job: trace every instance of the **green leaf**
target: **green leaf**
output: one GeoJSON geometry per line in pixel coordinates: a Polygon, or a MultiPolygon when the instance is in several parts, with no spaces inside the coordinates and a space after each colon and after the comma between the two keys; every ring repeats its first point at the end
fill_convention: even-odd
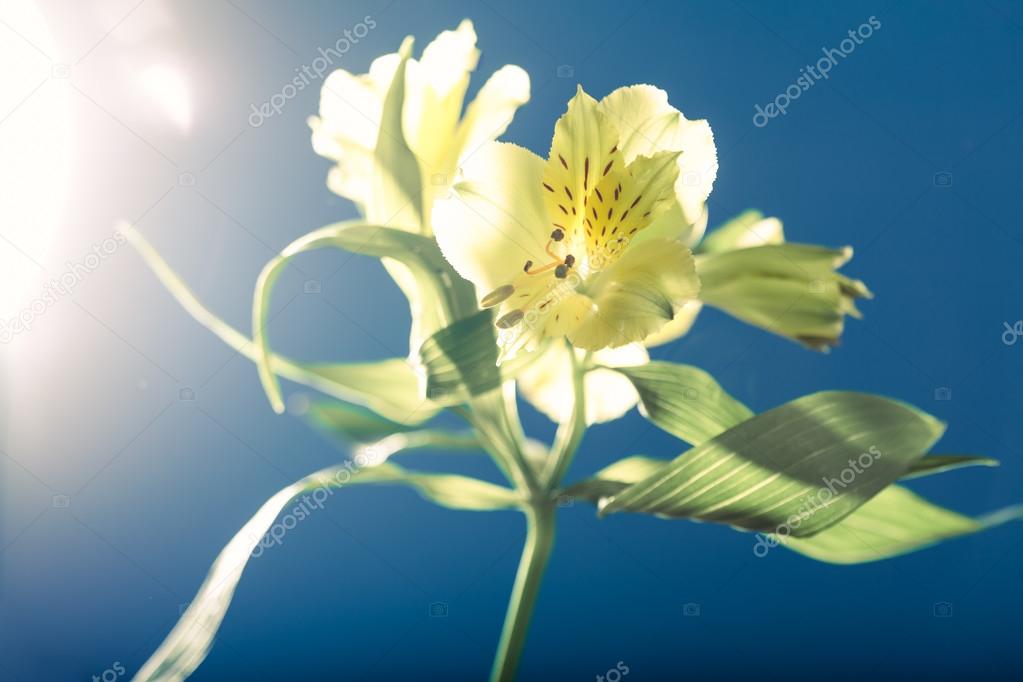
{"type": "Polygon", "coordinates": [[[451,406],[467,402],[470,398],[488,393],[500,387],[505,380],[512,378],[541,352],[542,348],[529,352],[523,352],[501,365],[497,365],[498,349],[495,329],[491,310],[483,310],[459,320],[435,333],[423,343],[419,350],[419,361],[426,374],[426,396],[432,401],[440,405],[451,406]]]}
{"type": "Polygon", "coordinates": [[[497,364],[498,351],[491,311],[485,310],[463,319],[437,332],[423,343],[419,351],[420,361],[426,372],[426,396],[441,405],[454,405],[466,402],[469,397],[486,393],[499,387],[502,382],[501,372],[497,364]]]}
{"type": "Polygon", "coordinates": [[[840,392],[823,392],[804,397],[754,417],[681,455],[663,470],[626,488],[606,502],[601,512],[631,511],[725,523],[744,529],[772,532],[783,526],[790,526],[795,537],[811,535],[837,522],[902,475],[935,443],[945,428],[940,421],[908,405],[878,396],[840,392]]]}
{"type": "Polygon", "coordinates": [[[956,455],[931,455],[920,459],[913,463],[908,472],[902,476],[903,480],[925,476],[961,468],[975,466],[995,467],[999,466],[998,460],[989,457],[956,455]]]}
{"type": "Polygon", "coordinates": [[[891,485],[840,522],[810,537],[800,538],[775,536],[774,540],[795,551],[820,561],[838,564],[864,563],[889,558],[924,548],[944,540],[974,533],[1023,516],[1023,507],[1011,507],[979,519],[975,519],[936,505],[903,487],[891,485]]]}
{"type": "Polygon", "coordinates": [[[332,467],[319,471],[288,486],[270,498],[230,541],[217,557],[197,594],[168,636],[135,677],[140,682],[179,682],[194,672],[207,655],[232,599],[243,572],[254,551],[281,512],[297,497],[319,490],[331,492],[347,485],[363,483],[402,483],[413,487],[428,499],[450,508],[477,510],[509,509],[518,507],[521,501],[517,493],[509,489],[462,476],[411,472],[388,462],[375,467],[354,470],[351,464],[332,467]]]}
{"type": "MultiPolygon", "coordinates": [[[[269,360],[270,371],[275,375],[300,383],[337,399],[369,407],[390,418],[411,425],[430,419],[440,408],[421,399],[418,378],[406,360],[398,359],[361,363],[304,364],[271,352],[269,360]]],[[[181,278],[137,230],[125,227],[123,232],[164,286],[190,315],[238,353],[256,363],[260,354],[253,341],[209,310],[194,294],[181,278]]]]}
{"type": "Polygon", "coordinates": [[[611,368],[623,374],[631,380],[639,395],[641,409],[645,416],[662,429],[694,445],[702,443],[753,416],[753,412],[732,397],[706,372],[696,367],[660,361],[654,361],[647,364],[633,367],[611,368]]]}
{"type": "Polygon", "coordinates": [[[481,448],[477,438],[470,432],[452,432],[440,429],[425,429],[413,430],[412,426],[389,420],[372,411],[353,404],[340,401],[320,401],[312,402],[307,413],[307,419],[317,428],[347,445],[356,444],[377,444],[386,440],[390,447],[396,445],[403,450],[426,448],[453,450],[477,450],[481,448]]]}
{"type": "MultiPolygon", "coordinates": [[[[458,277],[443,258],[433,239],[400,230],[354,221],[347,221],[324,227],[308,234],[289,245],[264,268],[256,284],[253,308],[253,340],[258,350],[260,378],[271,404],[278,413],[283,412],[284,407],[277,378],[269,368],[270,349],[265,330],[274,283],[291,258],[299,254],[323,248],[336,248],[359,254],[393,259],[406,267],[420,289],[432,317],[427,321],[419,320],[428,329],[436,325],[444,326],[450,321],[474,313],[476,309],[474,290],[468,283],[458,277]]],[[[422,402],[422,393],[418,388],[414,394],[422,402]]]]}
{"type": "MultiPolygon", "coordinates": [[[[633,455],[617,461],[595,473],[592,477],[579,482],[563,490],[562,495],[584,499],[597,503],[602,497],[612,497],[630,485],[653,475],[669,465],[672,461],[641,455],[633,455]]],[[[913,462],[910,468],[899,480],[906,480],[971,466],[998,466],[998,461],[987,457],[951,455],[930,455],[913,462]]]]}
{"type": "Polygon", "coordinates": [[[572,485],[561,492],[563,496],[584,499],[597,503],[601,498],[614,496],[630,485],[643,480],[661,471],[671,461],[640,455],[634,455],[615,462],[596,473],[593,477],[572,485]]]}

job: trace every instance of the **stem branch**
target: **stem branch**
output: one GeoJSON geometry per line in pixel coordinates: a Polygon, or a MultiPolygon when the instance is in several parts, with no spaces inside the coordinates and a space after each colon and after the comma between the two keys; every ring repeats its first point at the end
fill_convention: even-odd
{"type": "Polygon", "coordinates": [[[515,678],[541,582],[553,544],[555,528],[554,507],[549,501],[534,503],[525,510],[527,521],[527,537],[510,599],[501,637],[490,678],[491,682],[511,682],[515,678]]]}

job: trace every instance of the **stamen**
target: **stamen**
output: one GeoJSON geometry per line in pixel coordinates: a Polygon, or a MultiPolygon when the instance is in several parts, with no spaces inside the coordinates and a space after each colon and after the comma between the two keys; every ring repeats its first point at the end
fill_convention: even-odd
{"type": "Polygon", "coordinates": [[[553,231],[550,236],[554,241],[561,241],[564,237],[564,231],[560,228],[553,231]]]}
{"type": "Polygon", "coordinates": [[[533,260],[527,260],[524,267],[524,272],[528,273],[530,269],[533,264],[533,260]]]}
{"type": "Polygon", "coordinates": [[[559,264],[555,269],[555,277],[560,279],[564,279],[567,275],[568,271],[568,266],[564,264],[559,264]]]}
{"type": "Polygon", "coordinates": [[[565,258],[564,264],[569,267],[573,266],[575,262],[575,258],[573,254],[568,254],[565,258]]]}
{"type": "MultiPolygon", "coordinates": [[[[481,300],[480,305],[484,309],[492,307],[499,304],[511,296],[514,291],[514,286],[507,284],[496,289],[488,294],[481,300]]],[[[531,261],[527,263],[527,270],[531,261]]]]}
{"type": "Polygon", "coordinates": [[[506,329],[516,326],[524,317],[524,312],[521,310],[514,310],[499,318],[495,323],[498,328],[506,329]]]}

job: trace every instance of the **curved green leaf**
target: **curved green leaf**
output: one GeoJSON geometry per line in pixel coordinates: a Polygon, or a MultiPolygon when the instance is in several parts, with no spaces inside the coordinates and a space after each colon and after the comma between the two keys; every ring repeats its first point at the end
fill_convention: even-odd
{"type": "Polygon", "coordinates": [[[945,429],[943,423],[909,405],[877,396],[856,393],[826,392],[803,397],[750,419],[676,458],[665,469],[624,489],[606,502],[601,512],[630,511],[726,523],[743,529],[773,532],[785,525],[796,537],[811,535],[837,522],[900,476],[935,443],[945,429]]]}
{"type": "Polygon", "coordinates": [[[710,374],[696,367],[660,361],[653,361],[646,364],[632,367],[610,368],[623,374],[631,380],[640,397],[640,407],[644,415],[662,429],[691,444],[698,445],[753,416],[753,412],[726,392],[710,374]]]}
{"type": "Polygon", "coordinates": [[[401,436],[396,442],[401,443],[401,449],[430,448],[453,450],[478,450],[482,447],[473,432],[454,432],[431,428],[415,430],[413,426],[392,421],[357,405],[340,401],[321,401],[314,401],[308,408],[307,419],[317,428],[346,445],[357,444],[372,444],[396,436],[401,436]]]}
{"type": "Polygon", "coordinates": [[[934,504],[905,488],[893,484],[836,524],[810,537],[800,538],[774,536],[775,540],[790,549],[820,561],[839,564],[863,563],[889,558],[924,548],[941,541],[977,532],[1023,516],[1023,507],[1012,507],[978,519],[972,518],[934,504]]]}
{"type": "Polygon", "coordinates": [[[230,541],[217,557],[196,596],[167,637],[134,678],[137,682],[178,682],[191,674],[205,658],[230,604],[236,587],[255,548],[287,505],[297,497],[318,490],[331,490],[353,484],[384,483],[401,483],[412,486],[425,497],[444,506],[457,509],[484,510],[511,509],[519,506],[520,498],[516,492],[487,482],[456,475],[410,472],[388,462],[374,467],[354,470],[350,464],[327,468],[306,477],[283,489],[270,498],[230,541]]]}
{"type": "MultiPolygon", "coordinates": [[[[393,259],[406,267],[415,280],[421,293],[430,303],[431,319],[418,321],[425,330],[445,326],[453,320],[472,314],[477,310],[473,287],[454,274],[432,239],[400,230],[354,221],[346,221],[321,228],[298,239],[287,247],[264,268],[256,284],[253,307],[253,340],[258,350],[258,365],[261,381],[275,411],[282,412],[284,407],[278,382],[269,365],[271,354],[265,331],[271,295],[275,281],[291,258],[299,254],[323,248],[336,248],[359,254],[393,259]]],[[[416,395],[422,400],[422,393],[417,389],[416,395]]]]}
{"type": "MultiPolygon", "coordinates": [[[[389,418],[413,425],[426,420],[435,415],[439,407],[423,400],[420,394],[419,379],[406,360],[394,359],[361,363],[338,363],[304,364],[271,352],[269,362],[270,369],[273,374],[307,386],[337,399],[366,406],[389,418]]],[[[258,360],[258,350],[253,341],[209,310],[194,294],[181,278],[137,230],[128,228],[122,231],[164,286],[190,315],[238,353],[254,362],[258,360]]]]}

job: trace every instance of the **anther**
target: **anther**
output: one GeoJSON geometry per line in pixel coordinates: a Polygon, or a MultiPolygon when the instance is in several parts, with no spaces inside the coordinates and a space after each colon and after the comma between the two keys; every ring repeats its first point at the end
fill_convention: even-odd
{"type": "Polygon", "coordinates": [[[564,279],[567,275],[569,266],[565,264],[559,264],[555,269],[554,273],[556,278],[560,279],[564,279]]]}
{"type": "MultiPolygon", "coordinates": [[[[481,300],[480,305],[483,308],[489,308],[499,304],[511,296],[514,291],[514,286],[507,284],[496,289],[487,295],[481,300]]],[[[527,270],[531,263],[527,263],[527,270]]]]}
{"type": "Polygon", "coordinates": [[[561,241],[564,237],[564,231],[560,228],[553,231],[550,236],[554,241],[561,241]]]}
{"type": "Polygon", "coordinates": [[[575,262],[575,258],[573,254],[568,254],[565,258],[564,263],[566,266],[571,267],[573,266],[575,262]]]}
{"type": "Polygon", "coordinates": [[[524,268],[524,272],[528,273],[533,264],[533,260],[526,260],[524,268]]]}
{"type": "Polygon", "coordinates": [[[499,318],[495,323],[498,328],[507,329],[515,326],[523,319],[524,315],[523,310],[514,310],[499,318]]]}

